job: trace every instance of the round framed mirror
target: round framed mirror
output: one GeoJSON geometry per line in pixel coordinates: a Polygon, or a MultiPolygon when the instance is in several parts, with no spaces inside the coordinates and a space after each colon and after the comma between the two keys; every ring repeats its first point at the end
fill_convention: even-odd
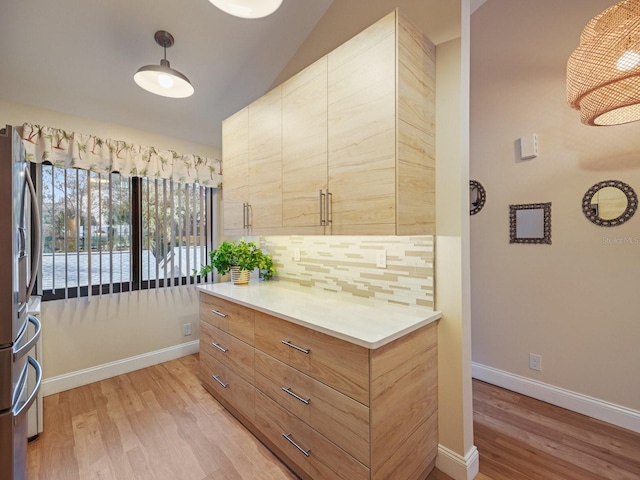
{"type": "Polygon", "coordinates": [[[634,214],[638,205],[638,200],[634,189],[624,182],[613,180],[607,180],[594,185],[585,193],[582,203],[582,210],[587,219],[598,226],[612,227],[622,224],[629,220],[634,214]]]}
{"type": "Polygon", "coordinates": [[[483,207],[485,203],[486,199],[486,192],[483,186],[478,182],[474,180],[470,180],[470,215],[473,215],[479,212],[483,207]]]}

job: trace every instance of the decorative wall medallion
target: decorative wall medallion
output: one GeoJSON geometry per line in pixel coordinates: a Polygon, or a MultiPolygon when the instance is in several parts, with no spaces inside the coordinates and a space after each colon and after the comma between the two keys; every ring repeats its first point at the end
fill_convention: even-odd
{"type": "Polygon", "coordinates": [[[632,187],[623,182],[615,180],[607,180],[593,185],[585,194],[582,201],[582,209],[584,214],[587,219],[598,226],[611,227],[623,224],[631,218],[637,209],[638,203],[638,199],[636,194],[632,187]]]}
{"type": "Polygon", "coordinates": [[[474,180],[470,180],[470,215],[473,215],[479,212],[483,207],[485,203],[486,199],[486,192],[483,186],[479,182],[474,180]]]}
{"type": "Polygon", "coordinates": [[[546,203],[541,203],[510,205],[510,243],[541,244],[551,244],[551,202],[546,203]]]}

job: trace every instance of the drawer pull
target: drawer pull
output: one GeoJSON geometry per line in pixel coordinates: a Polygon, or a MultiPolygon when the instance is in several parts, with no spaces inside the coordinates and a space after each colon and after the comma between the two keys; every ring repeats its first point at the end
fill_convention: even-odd
{"type": "Polygon", "coordinates": [[[295,345],[286,340],[282,340],[281,343],[290,347],[296,350],[308,355],[310,353],[310,349],[305,349],[301,347],[295,345]]]}
{"type": "Polygon", "coordinates": [[[227,388],[229,384],[225,384],[217,375],[212,375],[212,378],[224,388],[227,388]]]}
{"type": "Polygon", "coordinates": [[[305,450],[300,446],[291,438],[291,433],[287,434],[283,433],[283,437],[287,440],[302,453],[307,457],[311,456],[310,455],[311,449],[305,450]]]}
{"type": "Polygon", "coordinates": [[[305,399],[297,394],[290,390],[290,388],[281,387],[283,391],[300,401],[306,405],[309,405],[310,401],[310,397],[309,399],[305,399]]]}
{"type": "Polygon", "coordinates": [[[218,344],[214,342],[212,345],[213,346],[219,350],[223,353],[227,353],[228,349],[226,349],[222,347],[218,344]]]}
{"type": "Polygon", "coordinates": [[[221,317],[226,318],[228,315],[214,309],[213,308],[212,313],[213,313],[221,317]]]}

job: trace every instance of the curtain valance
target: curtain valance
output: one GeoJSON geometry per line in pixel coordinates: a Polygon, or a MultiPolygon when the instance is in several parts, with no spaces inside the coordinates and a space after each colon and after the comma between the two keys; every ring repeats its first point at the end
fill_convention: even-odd
{"type": "Polygon", "coordinates": [[[204,186],[217,187],[222,183],[222,168],[220,160],[188,154],[180,154],[171,150],[160,150],[150,146],[135,145],[122,141],[109,139],[43,126],[24,123],[22,135],[28,161],[35,163],[51,162],[54,166],[68,168],[73,167],[100,173],[117,173],[126,177],[134,176],[166,179],[181,183],[197,183],[204,186]]]}

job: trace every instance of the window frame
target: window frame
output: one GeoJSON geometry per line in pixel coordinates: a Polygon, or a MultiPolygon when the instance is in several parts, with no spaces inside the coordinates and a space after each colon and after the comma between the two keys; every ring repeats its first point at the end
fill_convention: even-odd
{"type": "MultiPolygon", "coordinates": [[[[212,274],[203,277],[199,275],[185,275],[161,278],[143,280],[142,263],[143,241],[142,237],[143,225],[142,205],[144,200],[142,196],[142,177],[130,177],[131,184],[130,195],[131,212],[130,213],[131,245],[130,249],[131,279],[126,282],[119,282],[96,284],[91,284],[91,296],[96,296],[160,288],[178,286],[193,285],[215,280],[212,274]]],[[[205,191],[204,207],[205,211],[205,254],[204,258],[208,259],[217,230],[217,211],[215,207],[217,196],[217,188],[213,187],[200,185],[205,191]]],[[[42,261],[34,289],[41,295],[42,301],[61,300],[73,298],[89,297],[89,285],[56,287],[55,289],[42,289],[42,261]]],[[[36,190],[39,206],[42,207],[42,166],[53,166],[49,161],[42,164],[29,163],[31,176],[36,179],[36,190]]],[[[39,245],[31,244],[31,251],[32,255],[43,253],[44,241],[39,245]]],[[[73,171],[82,169],[72,168],[67,170],[73,171]]],[[[35,228],[33,217],[31,228],[35,228]]],[[[196,269],[195,264],[192,269],[196,269]]],[[[202,247],[201,243],[198,248],[202,247]]]]}

